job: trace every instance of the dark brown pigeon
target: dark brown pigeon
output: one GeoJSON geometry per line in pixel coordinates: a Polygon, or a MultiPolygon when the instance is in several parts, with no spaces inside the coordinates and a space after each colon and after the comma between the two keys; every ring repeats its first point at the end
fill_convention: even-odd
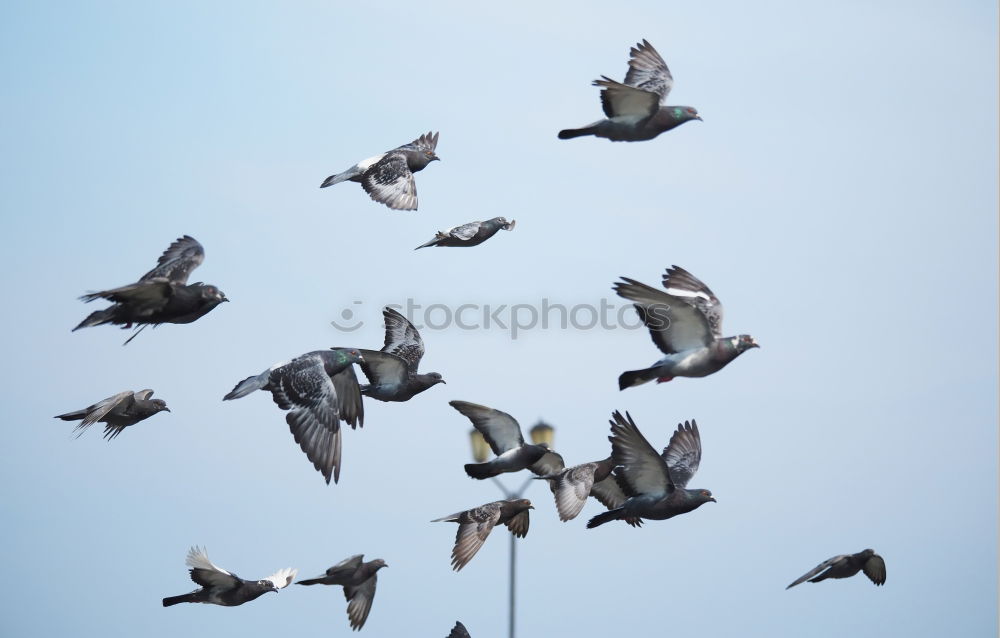
{"type": "Polygon", "coordinates": [[[612,456],[616,466],[615,472],[629,498],[620,507],[598,515],[588,521],[587,528],[593,528],[613,520],[636,518],[663,520],[692,511],[707,502],[716,502],[709,490],[685,488],[699,467],[701,455],[701,444],[697,424],[693,421],[680,424],[662,455],[658,454],[641,433],[628,413],[624,417],[616,410],[611,421],[612,456]]]}
{"type": "Polygon", "coordinates": [[[363,395],[382,401],[393,402],[403,402],[439,383],[446,383],[438,372],[424,373],[417,373],[418,367],[425,350],[423,341],[415,327],[401,314],[387,306],[383,311],[385,326],[384,347],[379,351],[359,349],[364,361],[359,364],[370,385],[362,386],[361,391],[363,395]]]}
{"type": "Polygon", "coordinates": [[[347,612],[351,628],[358,631],[363,627],[370,611],[376,590],[377,578],[377,570],[388,566],[383,559],[377,559],[363,563],[363,554],[350,557],[327,569],[324,575],[315,578],[298,581],[298,585],[341,585],[348,603],[347,612]]]}
{"type": "Polygon", "coordinates": [[[194,546],[188,552],[186,563],[190,568],[190,578],[202,588],[183,595],[163,598],[162,602],[163,608],[182,603],[202,603],[226,606],[237,606],[253,600],[268,592],[275,592],[289,585],[297,573],[297,569],[285,568],[264,579],[256,581],[247,581],[213,564],[209,559],[204,549],[194,546]]]}
{"type": "Polygon", "coordinates": [[[321,189],[345,181],[360,182],[372,199],[396,210],[417,210],[417,198],[415,182],[413,174],[423,169],[433,161],[440,159],[435,152],[439,134],[429,132],[413,141],[397,148],[359,162],[344,172],[327,177],[321,185],[321,189]]]}
{"type": "Polygon", "coordinates": [[[249,377],[240,382],[222,400],[231,400],[241,398],[257,390],[270,391],[275,403],[283,410],[288,410],[286,421],[296,441],[328,484],[332,476],[335,483],[339,481],[342,442],[341,421],[353,427],[363,426],[364,416],[360,387],[352,365],[363,360],[359,352],[353,349],[332,349],[307,353],[289,361],[274,365],[258,375],[249,377]]]}
{"type": "Polygon", "coordinates": [[[599,120],[582,128],[561,130],[558,135],[561,140],[590,135],[606,138],[612,141],[636,141],[649,140],[688,121],[702,119],[692,106],[669,106],[665,103],[673,84],[673,78],[664,60],[648,41],[644,40],[630,50],[629,68],[623,84],[604,76],[592,84],[603,87],[601,100],[606,119],[599,120]]]}
{"type": "Polygon", "coordinates": [[[117,288],[85,294],[80,298],[86,303],[101,298],[114,302],[112,306],[92,313],[72,330],[111,323],[126,329],[136,326],[136,332],[125,343],[131,341],[147,325],[155,326],[165,323],[185,324],[195,321],[228,299],[217,287],[199,282],[187,285],[189,274],[204,261],[204,248],[192,237],[185,235],[172,243],[159,259],[157,266],[143,276],[138,282],[117,288]]]}
{"type": "Polygon", "coordinates": [[[515,472],[528,468],[540,460],[549,451],[545,444],[538,445],[526,443],[516,420],[508,414],[482,405],[461,401],[452,401],[448,403],[469,419],[477,430],[482,433],[486,441],[497,457],[485,463],[471,463],[464,466],[469,477],[481,480],[509,472],[515,472]]]}
{"type": "Polygon", "coordinates": [[[492,237],[500,230],[510,231],[514,229],[517,220],[508,221],[503,217],[497,217],[489,220],[472,222],[455,227],[445,231],[439,231],[433,239],[419,246],[415,250],[431,246],[446,247],[469,247],[479,245],[492,237]]]}
{"type": "Polygon", "coordinates": [[[104,438],[110,440],[119,435],[125,428],[148,418],[161,411],[170,411],[163,399],[148,399],[154,393],[150,388],[136,392],[124,391],[114,395],[84,409],[60,415],[54,417],[67,421],[82,420],[74,429],[78,438],[92,423],[105,422],[104,438]]]}
{"type": "Polygon", "coordinates": [[[459,526],[452,554],[451,564],[455,571],[460,571],[477,553],[494,527],[499,524],[505,524],[515,537],[522,538],[527,535],[529,524],[529,510],[534,508],[528,499],[511,499],[492,502],[478,507],[433,520],[432,522],[458,522],[459,526]]]}
{"type": "Polygon", "coordinates": [[[886,566],[883,558],[871,549],[866,549],[855,554],[835,556],[821,563],[786,587],[787,589],[806,581],[815,583],[831,578],[839,579],[851,577],[862,571],[875,585],[880,586],[884,584],[886,579],[886,566]]]}

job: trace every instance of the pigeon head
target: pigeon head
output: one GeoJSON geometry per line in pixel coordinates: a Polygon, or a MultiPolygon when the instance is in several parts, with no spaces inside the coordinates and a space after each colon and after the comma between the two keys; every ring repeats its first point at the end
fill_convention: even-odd
{"type": "Polygon", "coordinates": [[[752,348],[759,348],[759,345],[753,337],[749,335],[739,335],[737,338],[736,348],[739,353],[741,353],[752,348]]]}
{"type": "Polygon", "coordinates": [[[683,106],[678,106],[674,107],[671,107],[672,116],[678,123],[678,124],[693,120],[703,121],[697,110],[693,107],[683,106]]]}
{"type": "Polygon", "coordinates": [[[441,374],[436,372],[432,372],[425,375],[431,383],[429,385],[435,385],[439,383],[446,383],[441,374]]]}
{"type": "Polygon", "coordinates": [[[211,285],[201,285],[201,296],[204,301],[212,305],[213,307],[223,302],[229,301],[225,294],[215,286],[211,285]]]}
{"type": "Polygon", "coordinates": [[[708,502],[717,502],[710,490],[700,489],[695,490],[687,490],[689,495],[695,504],[695,508],[708,502]]]}
{"type": "Polygon", "coordinates": [[[497,225],[501,229],[509,231],[513,230],[516,224],[516,220],[511,220],[509,223],[504,217],[500,216],[492,219],[491,221],[497,225]]]}
{"type": "Polygon", "coordinates": [[[266,592],[277,592],[280,588],[275,583],[267,579],[262,580],[258,580],[256,584],[266,592]]]}
{"type": "Polygon", "coordinates": [[[354,363],[361,363],[365,361],[360,353],[357,349],[332,348],[339,356],[340,362],[349,364],[354,363]]]}
{"type": "Polygon", "coordinates": [[[514,509],[518,511],[522,511],[534,508],[529,499],[517,499],[508,501],[514,509]]]}
{"type": "Polygon", "coordinates": [[[156,408],[157,411],[166,411],[171,412],[167,406],[165,401],[161,399],[153,399],[151,402],[152,406],[156,408]]]}
{"type": "Polygon", "coordinates": [[[377,570],[388,566],[383,559],[376,559],[370,562],[370,563],[376,572],[377,570]]]}

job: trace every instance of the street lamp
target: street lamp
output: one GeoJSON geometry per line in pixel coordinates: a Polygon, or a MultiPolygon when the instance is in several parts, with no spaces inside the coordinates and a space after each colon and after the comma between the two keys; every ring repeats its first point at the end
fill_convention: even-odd
{"type": "MultiPolygon", "coordinates": [[[[516,537],[510,533],[509,572],[509,638],[515,638],[515,610],[516,560],[516,537]]],[[[546,444],[551,450],[554,440],[554,428],[548,424],[540,421],[529,430],[529,437],[534,445],[546,444]]],[[[484,463],[488,458],[491,450],[482,433],[476,429],[470,431],[470,437],[473,459],[478,463],[484,463]]],[[[520,499],[533,480],[529,476],[516,492],[510,490],[495,476],[491,478],[501,491],[506,499],[520,499]]]]}

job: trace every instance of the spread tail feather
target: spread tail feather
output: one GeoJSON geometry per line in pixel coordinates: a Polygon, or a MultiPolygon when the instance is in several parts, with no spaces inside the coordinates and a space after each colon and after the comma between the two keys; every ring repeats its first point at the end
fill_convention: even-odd
{"type": "Polygon", "coordinates": [[[619,378],[619,386],[620,390],[646,383],[658,378],[659,376],[655,368],[641,369],[643,370],[627,371],[621,374],[619,378]]]}
{"type": "Polygon", "coordinates": [[[96,311],[87,316],[82,322],[75,327],[72,331],[75,331],[87,327],[91,327],[105,324],[113,322],[114,318],[114,311],[115,306],[105,309],[96,311]]]}
{"type": "Polygon", "coordinates": [[[244,397],[253,392],[265,388],[268,384],[271,370],[269,369],[258,375],[249,377],[240,382],[227,394],[223,398],[223,400],[230,400],[244,397]]]}

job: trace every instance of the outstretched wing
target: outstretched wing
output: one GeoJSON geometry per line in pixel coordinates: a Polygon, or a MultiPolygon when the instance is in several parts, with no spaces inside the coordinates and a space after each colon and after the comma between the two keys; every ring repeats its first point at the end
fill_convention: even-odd
{"type": "Polygon", "coordinates": [[[286,587],[291,584],[297,574],[298,569],[292,568],[283,568],[262,580],[267,580],[274,584],[277,589],[281,589],[286,587]]]}
{"type": "Polygon", "coordinates": [[[666,271],[662,280],[662,284],[669,294],[683,299],[703,313],[707,320],[715,337],[722,337],[722,325],[724,310],[722,304],[708,286],[681,267],[674,265],[666,271]]]}
{"type": "Polygon", "coordinates": [[[343,579],[355,572],[362,563],[364,555],[354,555],[342,561],[327,569],[325,573],[327,577],[333,577],[338,579],[343,579]]]}
{"type": "Polygon", "coordinates": [[[283,410],[290,410],[285,418],[296,441],[308,458],[329,484],[332,475],[336,483],[339,478],[340,430],[339,424],[340,408],[333,380],[326,374],[322,359],[313,355],[306,355],[272,371],[268,382],[274,402],[283,410]]]}
{"type": "Polygon", "coordinates": [[[348,602],[347,612],[352,629],[360,630],[366,620],[371,608],[377,585],[377,575],[373,573],[370,577],[359,585],[344,585],[344,594],[348,602]]]}
{"type": "Polygon", "coordinates": [[[622,277],[622,281],[616,282],[612,287],[618,295],[633,302],[640,317],[649,330],[653,341],[662,352],[669,354],[710,345],[715,340],[708,319],[700,310],[687,302],[682,298],[671,295],[630,278],[622,277]]]}
{"type": "Polygon", "coordinates": [[[845,555],[837,555],[823,562],[804,574],[785,588],[787,589],[802,583],[816,576],[823,571],[834,565],[836,563],[849,557],[845,555]]]}
{"type": "Polygon", "coordinates": [[[593,484],[590,494],[608,509],[615,509],[622,506],[628,497],[622,488],[618,483],[616,476],[612,474],[601,481],[593,484]]]}
{"type": "Polygon", "coordinates": [[[385,337],[382,351],[400,357],[406,361],[411,372],[416,372],[420,361],[425,351],[424,344],[417,329],[401,313],[387,306],[383,311],[385,327],[385,337]]]}
{"type": "Polygon", "coordinates": [[[629,67],[624,84],[657,94],[659,98],[659,103],[664,104],[673,84],[672,74],[661,56],[649,42],[645,40],[630,49],[629,67]]]}
{"type": "Polygon", "coordinates": [[[241,579],[235,575],[215,565],[210,561],[204,548],[195,546],[190,548],[185,562],[190,568],[191,579],[197,584],[203,587],[234,588],[240,584],[241,579]]]}
{"type": "Polygon", "coordinates": [[[511,449],[522,446],[524,442],[519,425],[515,419],[508,414],[482,405],[461,401],[450,401],[450,405],[468,418],[477,430],[481,432],[493,451],[498,456],[511,449]]]}
{"type": "Polygon", "coordinates": [[[609,438],[612,444],[612,457],[618,467],[617,472],[634,494],[665,494],[673,490],[674,486],[664,460],[653,448],[637,428],[630,415],[626,412],[625,416],[616,410],[610,423],[612,434],[609,438]]]}
{"type": "Polygon", "coordinates": [[[359,365],[370,384],[394,386],[404,384],[409,376],[408,363],[400,357],[384,352],[358,349],[364,359],[359,365]]]}
{"type": "Polygon", "coordinates": [[[417,210],[417,197],[414,177],[407,164],[406,156],[400,152],[390,152],[385,155],[363,173],[361,182],[364,189],[372,199],[385,205],[394,210],[417,210]]]}
{"type": "Polygon", "coordinates": [[[655,114],[659,108],[659,97],[657,93],[633,87],[602,76],[602,78],[594,81],[593,85],[602,87],[601,100],[604,112],[608,118],[628,118],[638,121],[648,118],[655,114]]]}
{"type": "Polygon", "coordinates": [[[453,549],[451,563],[454,570],[459,571],[475,556],[498,521],[501,515],[501,506],[499,502],[493,502],[462,513],[459,517],[459,528],[456,535],[456,541],[453,549]]]}
{"type": "Polygon", "coordinates": [[[865,563],[862,568],[865,575],[876,585],[880,586],[884,584],[886,580],[886,566],[883,558],[877,554],[873,554],[865,563]]]}
{"type": "Polygon", "coordinates": [[[131,404],[134,400],[134,393],[130,391],[123,391],[105,399],[87,409],[87,413],[79,425],[73,431],[79,430],[81,434],[83,430],[102,419],[112,410],[120,404],[131,404]]]}
{"type": "Polygon", "coordinates": [[[668,467],[674,484],[679,487],[685,487],[689,481],[697,471],[699,466],[702,452],[700,436],[695,420],[679,424],[668,445],[663,451],[662,456],[668,467]]]}
{"type": "Polygon", "coordinates": [[[410,150],[426,152],[427,151],[435,151],[439,136],[439,133],[429,132],[412,141],[393,150],[410,150]]]}
{"type": "Polygon", "coordinates": [[[471,638],[471,636],[465,627],[462,623],[457,621],[455,625],[449,634],[446,638],[471,638]]]}
{"type": "Polygon", "coordinates": [[[173,242],[158,259],[157,266],[141,277],[139,281],[146,281],[157,278],[163,278],[176,283],[185,284],[192,271],[204,261],[204,249],[198,241],[188,235],[184,235],[173,242]]]}
{"type": "Polygon", "coordinates": [[[128,304],[130,314],[136,318],[150,315],[162,309],[173,295],[177,284],[166,279],[159,278],[139,282],[112,289],[90,293],[79,298],[87,303],[100,298],[106,299],[115,303],[128,304]]]}

